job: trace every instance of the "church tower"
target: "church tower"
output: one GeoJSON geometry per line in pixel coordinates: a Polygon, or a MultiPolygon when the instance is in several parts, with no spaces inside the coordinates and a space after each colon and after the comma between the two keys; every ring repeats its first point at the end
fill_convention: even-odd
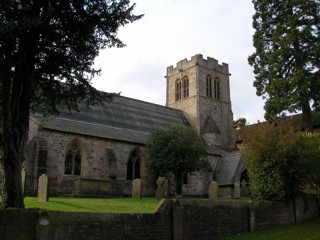
{"type": "Polygon", "coordinates": [[[231,108],[230,93],[229,74],[228,64],[222,63],[222,65],[218,64],[218,61],[212,58],[203,59],[203,55],[199,54],[192,57],[190,61],[185,59],[177,63],[176,67],[170,66],[167,69],[167,88],[166,105],[169,107],[179,109],[184,111],[196,130],[200,132],[207,141],[210,146],[218,146],[226,150],[233,150],[235,147],[235,141],[233,123],[233,114],[231,108]]]}

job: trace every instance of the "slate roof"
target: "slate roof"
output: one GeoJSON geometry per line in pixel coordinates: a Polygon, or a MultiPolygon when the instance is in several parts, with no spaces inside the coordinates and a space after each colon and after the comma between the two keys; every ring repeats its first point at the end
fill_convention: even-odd
{"type": "MultiPolygon", "coordinates": [[[[246,125],[236,130],[236,139],[237,143],[241,143],[245,139],[247,134],[249,134],[253,133],[259,128],[262,126],[270,124],[270,122],[266,121],[262,122],[261,122],[249,125],[246,125]]],[[[283,123],[292,125],[294,127],[298,129],[302,129],[303,122],[302,118],[302,114],[294,114],[296,115],[286,116],[281,119],[280,119],[283,123]]],[[[316,111],[312,112],[312,116],[313,130],[316,132],[320,132],[320,112],[314,112],[316,111]]]]}
{"type": "Polygon", "coordinates": [[[234,183],[236,175],[239,174],[237,170],[241,167],[241,153],[239,152],[236,152],[225,155],[222,158],[218,163],[215,170],[216,179],[214,180],[220,185],[226,185],[234,183]]]}
{"type": "Polygon", "coordinates": [[[171,108],[126,97],[118,96],[113,102],[100,105],[90,106],[89,110],[85,105],[80,105],[79,110],[81,111],[71,113],[67,112],[63,112],[58,117],[46,118],[39,114],[33,114],[32,119],[39,124],[42,128],[65,132],[117,140],[145,144],[149,134],[155,127],[168,127],[171,125],[178,125],[191,126],[191,125],[183,111],[171,108]]]}

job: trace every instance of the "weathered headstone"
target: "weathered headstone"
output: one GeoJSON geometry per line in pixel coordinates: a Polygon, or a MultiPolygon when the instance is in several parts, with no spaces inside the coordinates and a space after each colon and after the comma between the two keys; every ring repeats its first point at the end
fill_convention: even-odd
{"type": "Polygon", "coordinates": [[[156,182],[157,183],[156,196],[157,200],[160,200],[164,198],[168,198],[169,192],[169,187],[168,180],[164,177],[159,177],[156,182]]]}
{"type": "Polygon", "coordinates": [[[25,168],[22,168],[21,173],[22,188],[22,192],[23,196],[25,195],[26,183],[27,172],[26,172],[25,168]]]}
{"type": "Polygon", "coordinates": [[[214,200],[218,199],[219,195],[219,186],[217,182],[213,181],[212,181],[209,186],[209,198],[210,200],[214,200]]]}
{"type": "Polygon", "coordinates": [[[139,179],[134,179],[132,183],[132,198],[137,199],[141,199],[141,180],[139,179]]]}
{"type": "Polygon", "coordinates": [[[48,176],[46,174],[42,174],[39,178],[38,187],[38,201],[45,202],[49,201],[49,183],[48,176]]]}

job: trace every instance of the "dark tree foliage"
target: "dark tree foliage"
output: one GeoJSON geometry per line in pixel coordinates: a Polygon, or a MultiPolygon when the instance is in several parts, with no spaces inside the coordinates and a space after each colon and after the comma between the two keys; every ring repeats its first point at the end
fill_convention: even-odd
{"type": "Polygon", "coordinates": [[[312,125],[311,110],[319,110],[320,106],[320,73],[319,69],[320,63],[320,0],[252,0],[255,9],[255,13],[253,17],[253,25],[255,32],[253,39],[253,43],[256,50],[248,59],[249,63],[254,69],[255,78],[254,85],[257,91],[257,95],[266,99],[265,108],[265,119],[270,120],[281,115],[286,111],[291,112],[302,111],[304,122],[304,128],[307,130],[312,130],[312,125]]]}
{"type": "Polygon", "coordinates": [[[152,131],[148,139],[146,148],[150,159],[149,164],[149,168],[160,175],[164,175],[169,173],[173,173],[176,181],[176,193],[181,196],[182,190],[182,181],[183,174],[190,173],[208,168],[208,163],[206,159],[207,153],[207,143],[195,130],[189,127],[177,126],[172,126],[168,128],[158,128],[152,131]]]}
{"type": "Polygon", "coordinates": [[[112,100],[115,94],[102,93],[91,86],[90,80],[101,71],[93,68],[94,60],[98,55],[100,50],[107,47],[123,47],[124,45],[117,37],[118,27],[137,20],[142,16],[137,16],[132,13],[134,7],[128,0],[0,0],[0,115],[1,119],[0,132],[0,142],[1,162],[4,173],[4,194],[2,199],[4,207],[24,207],[23,202],[20,171],[27,140],[30,110],[35,111],[40,110],[46,114],[57,114],[63,107],[72,110],[77,110],[77,104],[84,99],[88,105],[112,100]]]}

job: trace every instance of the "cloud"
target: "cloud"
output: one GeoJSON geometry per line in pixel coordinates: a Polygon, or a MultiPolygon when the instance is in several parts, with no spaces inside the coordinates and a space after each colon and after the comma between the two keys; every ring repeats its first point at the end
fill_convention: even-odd
{"type": "Polygon", "coordinates": [[[174,65],[179,61],[186,58],[190,59],[194,54],[203,54],[204,58],[208,56],[215,58],[220,62],[228,63],[231,74],[230,80],[233,111],[235,118],[245,117],[251,124],[263,119],[263,103],[261,98],[257,97],[252,86],[254,79],[251,67],[248,65],[247,58],[254,50],[252,46],[252,37],[253,33],[252,24],[253,7],[250,0],[143,0],[138,0],[136,4],[135,14],[146,14],[142,19],[120,29],[118,36],[128,46],[118,49],[104,49],[96,60],[96,67],[102,68],[102,75],[93,80],[93,85],[99,89],[111,92],[121,92],[125,96],[164,105],[166,100],[166,81],[164,77],[168,66],[174,65]]]}

